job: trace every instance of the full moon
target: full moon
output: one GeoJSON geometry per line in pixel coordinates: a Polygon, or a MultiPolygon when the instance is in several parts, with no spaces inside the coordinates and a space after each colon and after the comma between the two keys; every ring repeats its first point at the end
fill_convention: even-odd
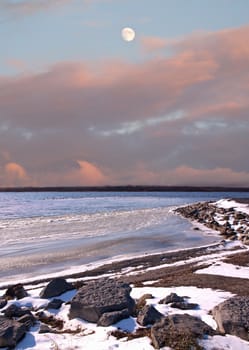
{"type": "Polygon", "coordinates": [[[126,27],[122,29],[121,33],[123,40],[127,41],[129,42],[134,40],[135,38],[135,32],[132,28],[126,27]]]}

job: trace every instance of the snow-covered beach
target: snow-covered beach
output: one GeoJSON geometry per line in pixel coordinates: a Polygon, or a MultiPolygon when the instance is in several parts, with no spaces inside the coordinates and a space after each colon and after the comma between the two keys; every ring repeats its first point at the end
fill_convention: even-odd
{"type": "MultiPolygon", "coordinates": [[[[136,301],[145,294],[151,294],[151,297],[146,300],[146,304],[154,306],[164,316],[184,314],[195,316],[203,321],[213,329],[217,330],[217,324],[210,312],[215,306],[236,295],[249,297],[249,247],[238,239],[234,240],[224,239],[224,235],[219,242],[196,248],[192,248],[163,253],[149,254],[127,260],[111,261],[105,264],[89,264],[83,268],[72,269],[65,277],[68,283],[72,283],[76,288],[56,297],[60,298],[63,302],[62,306],[57,310],[49,308],[43,312],[48,317],[53,316],[63,324],[61,329],[49,325],[50,329],[48,333],[39,333],[42,322],[38,321],[27,331],[25,336],[16,346],[16,350],[27,349],[90,349],[97,348],[103,350],[126,349],[139,349],[150,350],[154,349],[149,333],[143,330],[151,327],[141,327],[135,314],[107,327],[101,327],[81,319],[69,319],[70,301],[77,293],[77,289],[90,281],[101,279],[119,279],[131,285],[131,297],[136,301]],[[174,292],[181,297],[185,297],[189,303],[195,303],[199,306],[191,310],[183,310],[167,305],[160,304],[159,300],[174,292]],[[120,337],[117,337],[117,329],[120,337]]],[[[9,300],[7,304],[1,311],[14,304],[20,307],[28,307],[34,314],[39,310],[43,310],[52,298],[43,298],[39,297],[41,290],[57,275],[49,275],[22,281],[29,296],[16,300],[9,300]]],[[[206,350],[217,349],[249,349],[249,341],[232,334],[221,335],[217,334],[198,341],[199,346],[206,350]]],[[[234,208],[234,214],[241,213],[248,214],[248,204],[235,201],[224,200],[214,202],[217,208],[234,208]]],[[[203,224],[197,228],[205,231],[205,225],[203,224]]],[[[6,290],[6,286],[2,285],[2,295],[6,290]]],[[[235,231],[238,227],[238,223],[235,223],[235,231]]],[[[229,217],[233,227],[233,220],[229,217]]],[[[170,349],[165,346],[161,349],[170,349]]],[[[218,218],[222,224],[222,219],[218,218]]]]}

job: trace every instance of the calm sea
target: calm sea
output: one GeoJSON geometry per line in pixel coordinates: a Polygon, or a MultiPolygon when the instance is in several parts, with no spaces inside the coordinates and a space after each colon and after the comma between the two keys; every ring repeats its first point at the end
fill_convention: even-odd
{"type": "Polygon", "coordinates": [[[61,271],[79,265],[87,264],[115,258],[197,246],[212,243],[220,239],[209,232],[194,231],[192,224],[171,212],[177,206],[193,202],[233,197],[249,197],[249,193],[238,192],[234,193],[172,192],[144,192],[138,193],[108,192],[104,193],[94,192],[29,192],[25,193],[0,193],[0,283],[4,283],[10,280],[61,271]]]}

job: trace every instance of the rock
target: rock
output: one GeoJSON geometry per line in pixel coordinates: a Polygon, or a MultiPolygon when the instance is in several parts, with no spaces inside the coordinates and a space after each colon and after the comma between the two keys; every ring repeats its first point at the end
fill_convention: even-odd
{"type": "Polygon", "coordinates": [[[34,326],[34,325],[36,321],[35,317],[31,314],[26,314],[22,316],[17,319],[18,322],[25,325],[26,330],[28,331],[30,328],[30,327],[34,326]]]}
{"type": "Polygon", "coordinates": [[[49,282],[47,286],[41,291],[40,296],[42,298],[50,298],[61,295],[62,294],[70,290],[74,289],[73,285],[72,284],[67,282],[64,278],[56,278],[49,282]]]}
{"type": "Polygon", "coordinates": [[[228,333],[229,334],[237,336],[245,340],[249,341],[249,296],[236,296],[231,298],[216,306],[212,311],[214,318],[217,323],[219,331],[224,334],[228,333]]]}
{"type": "Polygon", "coordinates": [[[26,330],[25,325],[24,325],[20,323],[15,320],[11,320],[2,316],[0,316],[0,348],[5,347],[10,348],[14,348],[18,342],[25,334],[26,330]]]}
{"type": "Polygon", "coordinates": [[[44,323],[52,327],[52,328],[56,328],[60,330],[62,329],[64,325],[64,321],[63,320],[52,315],[47,315],[44,311],[40,311],[36,313],[36,316],[40,322],[44,323]]]}
{"type": "Polygon", "coordinates": [[[7,300],[16,299],[14,298],[21,299],[28,296],[28,294],[24,288],[22,284],[17,284],[8,288],[5,294],[5,297],[7,300]]]}
{"type": "Polygon", "coordinates": [[[12,304],[6,308],[3,312],[5,316],[5,317],[10,318],[16,317],[20,317],[24,315],[30,315],[31,313],[31,311],[29,309],[20,307],[14,304],[12,304]]]}
{"type": "Polygon", "coordinates": [[[130,314],[128,310],[129,309],[125,309],[118,311],[108,312],[104,313],[99,319],[97,325],[100,326],[106,327],[118,322],[123,319],[128,318],[129,318],[130,314]]]}
{"type": "Polygon", "coordinates": [[[185,314],[183,315],[179,315],[175,314],[164,318],[159,322],[152,326],[151,331],[151,337],[153,346],[157,349],[164,347],[169,347],[173,349],[199,349],[198,345],[197,340],[202,338],[206,335],[213,335],[217,333],[209,326],[198,318],[196,317],[185,314]]]}
{"type": "Polygon", "coordinates": [[[143,295],[138,299],[138,300],[136,304],[136,305],[137,310],[139,310],[143,308],[146,304],[146,300],[149,299],[153,299],[153,295],[148,293],[143,295]]]}
{"type": "Polygon", "coordinates": [[[3,298],[0,298],[0,309],[1,309],[7,305],[7,300],[3,298]]]}
{"type": "Polygon", "coordinates": [[[247,217],[246,214],[240,213],[242,212],[237,212],[237,214],[236,212],[234,216],[236,220],[242,220],[246,218],[247,217]]]}
{"type": "MultiPolygon", "coordinates": [[[[192,205],[188,205],[184,207],[176,208],[175,212],[181,215],[186,218],[200,222],[210,228],[218,231],[227,239],[231,240],[235,240],[240,239],[244,242],[245,238],[239,233],[244,233],[248,226],[249,222],[249,215],[245,213],[239,212],[234,210],[234,208],[220,208],[210,202],[205,202],[203,203],[196,203],[192,205]],[[222,225],[216,221],[217,217],[216,213],[226,222],[222,225]],[[239,225],[244,227],[242,232],[242,227],[238,232],[238,228],[234,229],[231,225],[232,222],[235,226],[239,225]]],[[[246,245],[248,242],[246,239],[246,245]]]]}
{"type": "Polygon", "coordinates": [[[163,299],[159,301],[159,304],[167,304],[175,302],[184,302],[184,298],[179,296],[175,293],[171,293],[171,294],[167,296],[163,299]]]}
{"type": "Polygon", "coordinates": [[[51,333],[52,331],[52,329],[48,326],[44,324],[40,324],[40,328],[38,333],[40,334],[51,333]]]}
{"type": "Polygon", "coordinates": [[[142,326],[152,325],[158,321],[164,316],[151,305],[145,305],[142,310],[138,313],[137,320],[138,323],[142,326]]]}
{"type": "Polygon", "coordinates": [[[199,305],[195,303],[179,302],[175,302],[171,304],[171,307],[176,308],[183,310],[189,310],[196,309],[200,306],[199,305]]]}
{"type": "Polygon", "coordinates": [[[120,311],[124,309],[128,309],[130,315],[134,313],[135,309],[135,304],[134,300],[130,297],[130,293],[131,289],[129,285],[125,283],[120,282],[113,279],[99,279],[101,280],[91,281],[86,285],[79,289],[79,290],[75,297],[72,299],[71,304],[69,316],[70,319],[79,317],[87,321],[97,323],[101,317],[104,313],[116,311],[120,311]]]}
{"type": "Polygon", "coordinates": [[[41,323],[39,331],[39,334],[50,333],[54,332],[53,331],[48,325],[41,323]]]}
{"type": "Polygon", "coordinates": [[[50,301],[46,307],[46,309],[59,309],[63,303],[64,302],[60,299],[52,299],[54,300],[50,301]]]}

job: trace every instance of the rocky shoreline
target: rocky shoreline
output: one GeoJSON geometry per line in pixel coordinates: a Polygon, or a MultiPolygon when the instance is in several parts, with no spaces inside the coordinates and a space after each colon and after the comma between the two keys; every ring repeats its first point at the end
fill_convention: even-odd
{"type": "MultiPolygon", "coordinates": [[[[224,239],[236,240],[240,240],[245,244],[249,245],[249,214],[235,209],[233,206],[234,200],[229,208],[220,207],[214,202],[203,202],[197,203],[182,207],[177,208],[175,212],[186,218],[203,225],[213,230],[218,231],[224,239]]],[[[238,200],[242,203],[248,204],[248,199],[238,200]]]]}
{"type": "MultiPolygon", "coordinates": [[[[197,203],[176,209],[177,213],[197,223],[218,231],[221,235],[221,241],[213,245],[174,252],[150,255],[107,264],[87,271],[49,280],[40,278],[35,280],[2,288],[2,295],[0,299],[0,348],[9,349],[43,349],[47,348],[62,349],[88,349],[86,340],[93,341],[95,335],[104,330],[105,340],[97,347],[101,349],[126,349],[125,344],[131,349],[135,348],[152,349],[159,349],[166,346],[174,350],[205,349],[204,338],[211,342],[232,336],[245,343],[235,343],[237,348],[249,349],[249,325],[248,321],[249,307],[249,276],[241,279],[240,272],[249,268],[248,232],[249,218],[247,214],[234,207],[235,202],[231,201],[224,209],[214,202],[197,203]],[[219,266],[235,267],[235,275],[226,275],[206,274],[206,270],[211,267],[215,269],[219,266]],[[208,306],[210,296],[221,293],[226,296],[208,306]],[[65,347],[65,341],[69,334],[75,346],[65,347]],[[130,322],[134,327],[122,328],[122,322],[130,322]],[[28,347],[30,334],[36,340],[28,347]],[[205,301],[203,306],[200,297],[202,293],[205,301]],[[143,346],[139,347],[139,341],[144,341],[143,346]],[[112,341],[113,346],[104,343],[112,341]],[[198,292],[196,298],[192,291],[198,292]],[[174,292],[183,290],[180,294],[174,292]],[[205,317],[200,316],[205,311],[205,317]]],[[[235,348],[225,344],[223,348],[235,348]]]]}

